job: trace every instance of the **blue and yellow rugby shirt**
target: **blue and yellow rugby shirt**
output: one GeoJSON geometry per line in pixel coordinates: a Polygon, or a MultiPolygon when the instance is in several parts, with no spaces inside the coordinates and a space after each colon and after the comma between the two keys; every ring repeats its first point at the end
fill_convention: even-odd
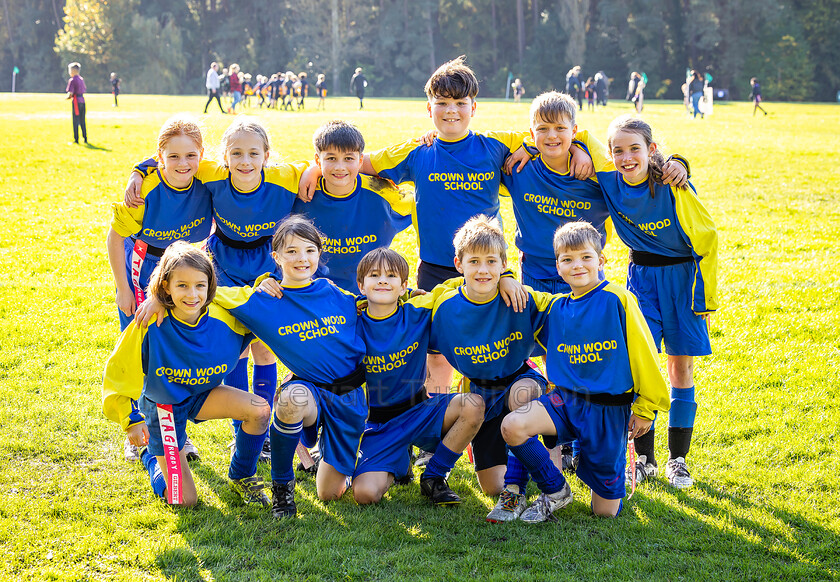
{"type": "Polygon", "coordinates": [[[638,417],[652,420],[656,411],[667,411],[670,407],[669,392],[658,366],[658,358],[651,334],[634,295],[627,290],[608,281],[602,281],[597,287],[578,297],[568,294],[556,296],[549,306],[547,320],[536,339],[547,352],[547,373],[549,381],[558,387],[581,394],[600,394],[619,395],[632,390],[638,393],[631,408],[638,417]]]}
{"type": "Polygon", "coordinates": [[[224,309],[211,304],[194,325],[184,323],[167,311],[160,327],[152,323],[144,329],[132,321],[122,334],[105,367],[103,383],[103,411],[109,419],[119,423],[124,429],[144,421],[134,402],[144,393],[153,403],[172,404],[181,402],[189,397],[216,388],[236,365],[243,350],[254,338],[247,328],[224,309]]]}

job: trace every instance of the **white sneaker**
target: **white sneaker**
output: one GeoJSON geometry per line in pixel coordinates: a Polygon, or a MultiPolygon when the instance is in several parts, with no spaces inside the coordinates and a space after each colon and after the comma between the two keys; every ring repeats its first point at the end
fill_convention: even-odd
{"type": "Polygon", "coordinates": [[[433,455],[433,453],[424,450],[420,450],[420,453],[417,457],[413,465],[417,467],[422,467],[426,466],[433,455]]]}
{"type": "Polygon", "coordinates": [[[553,515],[555,511],[567,505],[573,501],[573,493],[568,483],[565,483],[563,488],[560,491],[550,494],[541,493],[536,501],[521,514],[520,520],[529,523],[539,523],[551,520],[556,522],[556,517],[553,515]]]}
{"type": "Polygon", "coordinates": [[[139,451],[137,447],[131,443],[127,436],[124,442],[124,459],[129,462],[137,462],[140,458],[139,451]]]}
{"type": "MultiPolygon", "coordinates": [[[[646,455],[638,455],[635,467],[636,475],[636,484],[638,485],[650,478],[656,477],[658,470],[657,466],[651,463],[647,463],[647,459],[646,455]]],[[[632,469],[628,466],[625,471],[625,486],[632,486],[632,469]]]]}
{"type": "Polygon", "coordinates": [[[187,437],[183,449],[186,455],[187,461],[200,460],[199,453],[197,447],[193,444],[188,436],[187,437]]]}
{"type": "Polygon", "coordinates": [[[521,494],[515,493],[507,489],[503,489],[494,508],[486,517],[486,521],[493,523],[497,523],[516,520],[522,513],[525,510],[526,504],[525,494],[521,494]]]}
{"type": "Polygon", "coordinates": [[[678,457],[674,459],[670,459],[666,465],[665,474],[670,484],[677,489],[683,489],[693,486],[693,481],[684,458],[678,457]]]}

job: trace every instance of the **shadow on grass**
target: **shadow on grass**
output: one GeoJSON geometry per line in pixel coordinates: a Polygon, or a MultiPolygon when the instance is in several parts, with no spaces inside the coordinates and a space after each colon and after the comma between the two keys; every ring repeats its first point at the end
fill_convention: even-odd
{"type": "MultiPolygon", "coordinates": [[[[677,491],[658,481],[639,489],[618,520],[593,517],[588,506],[588,494],[577,479],[571,478],[579,499],[558,513],[558,522],[532,526],[523,523],[489,524],[483,520],[494,500],[477,493],[472,474],[458,468],[450,481],[465,501],[457,508],[432,508],[415,483],[391,489],[379,505],[360,507],[353,501],[351,491],[336,502],[325,503],[317,499],[314,477],[299,474],[296,495],[298,518],[274,520],[269,509],[244,507],[229,486],[226,476],[202,464],[194,467],[195,477],[215,491],[224,505],[220,508],[202,504],[192,510],[180,510],[177,528],[188,548],[167,550],[157,561],[166,577],[181,579],[254,580],[292,579],[345,580],[452,579],[527,580],[557,578],[598,579],[728,579],[732,580],[797,579],[832,579],[838,574],[838,552],[835,533],[802,516],[773,506],[758,505],[703,483],[690,490],[677,491]]],[[[532,501],[536,491],[531,484],[528,495],[532,501]]]]}
{"type": "Polygon", "coordinates": [[[94,144],[88,143],[83,144],[83,146],[88,149],[91,150],[110,152],[113,150],[111,149],[103,146],[99,146],[94,144]]]}

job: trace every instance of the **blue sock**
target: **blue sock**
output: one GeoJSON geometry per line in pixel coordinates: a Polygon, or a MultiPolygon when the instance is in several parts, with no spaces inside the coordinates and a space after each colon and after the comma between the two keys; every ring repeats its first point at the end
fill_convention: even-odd
{"type": "Polygon", "coordinates": [[[558,492],[564,487],[566,480],[551,460],[547,448],[535,437],[531,437],[521,445],[508,447],[525,467],[542,492],[548,494],[558,492]]]}
{"type": "Polygon", "coordinates": [[[271,480],[286,483],[294,479],[293,461],[295,452],[302,430],[302,421],[292,425],[283,424],[275,415],[270,428],[271,458],[271,480]]]}
{"type": "Polygon", "coordinates": [[[158,463],[156,457],[149,453],[148,449],[144,449],[140,457],[141,461],[149,474],[150,482],[153,491],[159,498],[166,499],[165,493],[166,491],[166,482],[158,463]]]}
{"type": "Polygon", "coordinates": [[[693,428],[695,419],[697,406],[695,398],[695,389],[693,386],[689,388],[671,388],[671,404],[669,420],[669,427],[678,428],[693,428]]]}
{"type": "Polygon", "coordinates": [[[529,477],[528,471],[521,461],[509,451],[508,454],[506,471],[504,477],[504,484],[506,488],[510,485],[517,485],[519,488],[519,493],[524,494],[526,490],[529,477]]]}
{"type": "MultiPolygon", "coordinates": [[[[277,385],[277,365],[273,363],[268,365],[254,365],[252,389],[254,394],[263,397],[272,408],[277,385]]],[[[265,433],[268,437],[268,428],[265,433]]]]}
{"type": "Polygon", "coordinates": [[[580,452],[580,440],[576,439],[572,441],[571,446],[573,458],[579,456],[580,452]]]}
{"type": "Polygon", "coordinates": [[[256,473],[257,460],[265,439],[265,434],[261,433],[257,435],[253,435],[248,433],[240,426],[236,434],[236,445],[234,454],[231,460],[228,474],[230,479],[239,479],[252,476],[256,473]]]}
{"type": "Polygon", "coordinates": [[[447,473],[453,469],[457,461],[461,456],[462,453],[457,453],[452,451],[442,443],[440,443],[428,463],[421,477],[421,480],[428,478],[439,477],[445,477],[447,473]]]}
{"type": "MultiPolygon", "coordinates": [[[[236,388],[245,392],[248,392],[249,388],[248,379],[248,358],[246,357],[238,360],[237,366],[225,377],[224,384],[236,388]]],[[[234,435],[238,432],[241,421],[237,420],[232,420],[234,435]]]]}

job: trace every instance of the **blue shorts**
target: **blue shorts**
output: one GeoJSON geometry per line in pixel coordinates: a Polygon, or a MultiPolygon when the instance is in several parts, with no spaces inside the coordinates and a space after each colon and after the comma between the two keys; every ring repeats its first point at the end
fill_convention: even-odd
{"type": "Polygon", "coordinates": [[[225,244],[213,233],[207,240],[205,248],[211,259],[218,279],[218,285],[231,287],[242,286],[252,286],[257,278],[266,273],[272,273],[281,278],[282,275],[271,255],[271,241],[268,240],[257,248],[249,249],[236,249],[225,244]]]}
{"type": "Polygon", "coordinates": [[[590,403],[582,399],[556,389],[550,393],[540,397],[539,401],[543,404],[555,426],[558,443],[568,443],[575,440],[580,441],[580,458],[576,473],[579,478],[596,493],[604,499],[622,499],[625,495],[625,473],[628,424],[631,412],[631,405],[611,406],[590,403]]]}
{"type": "Polygon", "coordinates": [[[316,421],[313,425],[303,428],[300,441],[308,448],[318,445],[323,459],[341,473],[347,476],[352,476],[355,470],[360,443],[368,413],[368,405],[365,387],[361,386],[341,396],[316,386],[309,381],[294,379],[282,385],[300,384],[306,387],[312,394],[315,400],[318,412],[316,421]]]}
{"type": "Polygon", "coordinates": [[[710,340],[706,323],[700,315],[696,315],[692,310],[692,291],[694,280],[695,266],[693,261],[674,265],[653,267],[630,264],[628,268],[627,287],[638,299],[641,310],[647,322],[657,348],[660,352],[663,339],[666,354],[676,356],[702,356],[711,354],[710,340]]]}
{"type": "MultiPolygon", "coordinates": [[[[212,390],[207,390],[198,394],[194,395],[179,403],[172,405],[178,443],[178,450],[182,449],[187,438],[186,429],[187,419],[193,423],[202,422],[196,418],[212,390]]],[[[164,449],[161,437],[156,403],[142,394],[138,402],[139,409],[145,417],[145,421],[149,431],[149,438],[148,451],[154,456],[164,456],[164,449]]]]}
{"type": "Polygon", "coordinates": [[[384,471],[399,476],[406,475],[410,469],[410,446],[414,445],[433,452],[441,441],[441,435],[445,414],[450,402],[458,394],[440,394],[432,397],[415,405],[398,416],[384,423],[367,423],[361,442],[360,457],[355,476],[368,472],[384,471]]]}
{"type": "Polygon", "coordinates": [[[535,380],[544,392],[546,388],[546,380],[537,370],[529,369],[509,383],[504,390],[495,390],[483,388],[470,382],[470,391],[480,395],[485,401],[485,417],[484,422],[472,441],[475,470],[479,471],[500,465],[507,465],[507,454],[506,443],[501,433],[501,424],[504,416],[510,412],[508,405],[508,396],[511,386],[518,381],[525,378],[530,378],[535,380]]]}
{"type": "MultiPolygon", "coordinates": [[[[147,254],[142,264],[139,275],[139,280],[140,286],[145,293],[152,273],[160,261],[160,257],[147,254]]],[[[129,287],[132,293],[135,294],[135,287],[132,278],[132,262],[133,250],[135,242],[129,237],[124,239],[124,247],[126,271],[129,287]]],[[[118,313],[120,322],[120,330],[123,331],[134,318],[134,315],[127,316],[118,309],[118,313]]]]}

